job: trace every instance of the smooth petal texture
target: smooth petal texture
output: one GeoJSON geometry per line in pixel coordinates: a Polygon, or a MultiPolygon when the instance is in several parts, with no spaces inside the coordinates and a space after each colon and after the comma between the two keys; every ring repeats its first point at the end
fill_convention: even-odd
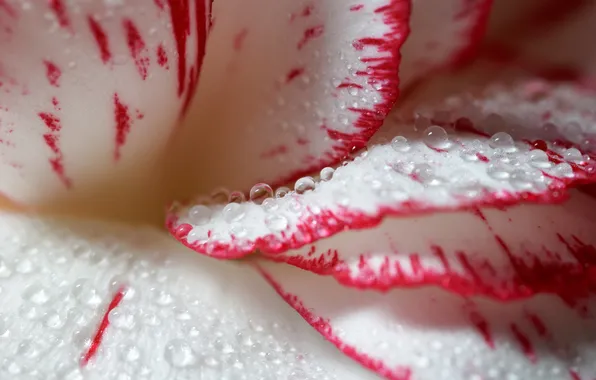
{"type": "Polygon", "coordinates": [[[279,293],[316,329],[345,353],[388,379],[397,380],[509,379],[539,380],[590,379],[596,370],[594,359],[595,354],[596,320],[593,315],[596,304],[592,296],[582,306],[571,307],[555,296],[543,295],[526,300],[504,304],[479,298],[463,298],[433,287],[414,289],[395,289],[385,294],[358,291],[342,287],[329,278],[318,276],[285,265],[263,264],[262,272],[279,293]]]}
{"type": "Polygon", "coordinates": [[[173,171],[183,192],[194,191],[209,192],[217,186],[224,186],[232,190],[248,191],[255,181],[278,183],[338,161],[354,149],[362,147],[382,123],[397,97],[398,83],[399,49],[407,36],[409,11],[409,2],[404,0],[334,1],[223,0],[214,3],[214,24],[209,39],[204,69],[193,110],[177,139],[173,171]],[[208,133],[194,127],[199,122],[212,126],[208,133]],[[185,175],[178,175],[182,167],[185,175]]]}
{"type": "Polygon", "coordinates": [[[378,378],[345,358],[307,326],[250,267],[218,262],[191,254],[162,232],[153,229],[79,220],[50,220],[3,214],[0,218],[0,280],[2,299],[0,322],[0,377],[4,379],[31,379],[58,380],[83,378],[112,380],[133,379],[159,380],[164,379],[271,379],[355,380],[378,378]]]}
{"type": "Polygon", "coordinates": [[[239,257],[258,249],[266,253],[277,253],[303,246],[347,229],[369,228],[376,225],[387,215],[410,216],[417,213],[485,206],[499,207],[525,202],[550,203],[565,199],[567,187],[575,183],[592,182],[596,177],[594,156],[581,153],[594,150],[594,95],[584,89],[565,85],[551,87],[543,82],[529,82],[512,88],[490,87],[482,97],[456,96],[420,115],[413,121],[389,120],[382,133],[393,138],[390,142],[374,143],[361,155],[339,167],[335,172],[321,171],[322,180],[315,182],[310,177],[296,181],[296,191],[279,199],[271,199],[262,205],[251,202],[237,204],[175,208],[168,222],[171,232],[185,244],[200,252],[219,257],[239,257]]]}
{"type": "MultiPolygon", "coordinates": [[[[150,195],[146,192],[139,194],[141,188],[158,183],[156,167],[174,127],[194,92],[198,69],[203,58],[210,4],[209,0],[185,0],[133,2],[90,2],[53,0],[37,2],[3,1],[0,10],[0,149],[0,191],[17,203],[64,208],[63,202],[74,202],[83,197],[87,204],[118,204],[121,213],[129,204],[150,195]],[[89,203],[88,194],[95,198],[89,203]]],[[[155,185],[152,197],[160,192],[155,185]]]]}
{"type": "Polygon", "coordinates": [[[434,70],[452,65],[458,65],[473,57],[483,38],[492,8],[493,0],[414,0],[410,24],[411,32],[401,52],[402,58],[400,66],[400,87],[404,88],[413,83],[422,76],[434,70]]]}
{"type": "Polygon", "coordinates": [[[474,210],[407,218],[387,218],[376,228],[348,231],[299,249],[265,256],[273,260],[285,262],[316,273],[332,276],[344,285],[360,288],[371,288],[383,291],[396,287],[414,287],[422,285],[435,285],[462,295],[481,295],[504,300],[523,298],[539,293],[555,293],[570,301],[596,291],[596,283],[591,266],[596,263],[596,218],[593,211],[596,207],[596,201],[588,196],[575,191],[569,201],[561,205],[522,205],[503,210],[493,209],[474,210]]]}

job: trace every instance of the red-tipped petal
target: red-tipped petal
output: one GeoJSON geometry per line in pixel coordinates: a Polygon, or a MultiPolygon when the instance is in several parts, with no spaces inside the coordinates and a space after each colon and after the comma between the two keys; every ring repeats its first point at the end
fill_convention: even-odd
{"type": "Polygon", "coordinates": [[[148,1],[134,5],[117,2],[92,1],[81,4],[59,0],[28,3],[0,2],[0,148],[0,191],[17,202],[28,204],[52,203],[58,198],[75,198],[102,188],[109,183],[122,183],[112,187],[108,199],[98,196],[91,202],[116,203],[140,183],[145,185],[155,173],[156,163],[181,113],[185,102],[193,95],[196,69],[202,60],[209,13],[209,0],[148,1]]]}
{"type": "Polygon", "coordinates": [[[434,69],[443,68],[447,65],[456,65],[466,62],[474,56],[478,47],[484,36],[493,1],[487,0],[414,0],[412,9],[411,30],[409,37],[402,50],[402,61],[400,65],[400,84],[402,88],[412,83],[434,69]]]}
{"type": "Polygon", "coordinates": [[[251,201],[241,204],[189,207],[174,210],[169,221],[170,230],[185,244],[200,252],[220,257],[240,257],[256,249],[269,253],[277,253],[303,246],[347,229],[369,228],[376,225],[387,215],[409,216],[413,214],[484,206],[499,207],[526,202],[550,203],[565,200],[567,187],[575,183],[592,182],[596,177],[594,156],[583,153],[577,147],[589,152],[594,148],[593,113],[596,98],[591,93],[572,86],[549,86],[543,83],[527,83],[511,89],[492,88],[481,98],[453,97],[435,111],[420,117],[414,122],[389,120],[383,133],[398,137],[389,142],[372,145],[364,153],[337,169],[330,180],[322,180],[315,184],[308,178],[296,181],[296,191],[280,199],[271,199],[262,206],[251,201]]]}
{"type": "Polygon", "coordinates": [[[223,0],[214,3],[214,24],[209,39],[203,73],[197,95],[197,103],[177,140],[176,168],[185,168],[184,180],[206,192],[217,186],[225,186],[233,190],[245,190],[256,181],[276,183],[336,162],[356,148],[362,147],[380,126],[397,97],[398,83],[399,49],[408,34],[409,0],[331,1],[223,0]],[[208,134],[194,127],[196,119],[211,126],[208,134]]]}
{"type": "Polygon", "coordinates": [[[57,380],[74,379],[106,380],[139,379],[201,379],[206,380],[245,379],[374,380],[376,376],[343,357],[334,347],[326,342],[283,302],[259,275],[251,267],[219,262],[191,254],[160,230],[84,220],[37,219],[24,216],[1,214],[0,219],[0,272],[2,299],[0,318],[0,334],[2,341],[0,378],[57,380]]]}
{"type": "Polygon", "coordinates": [[[409,218],[388,218],[375,228],[349,231],[304,247],[281,254],[268,254],[269,259],[285,262],[316,273],[332,276],[345,285],[360,288],[371,288],[384,291],[394,287],[414,287],[424,285],[435,285],[462,295],[481,295],[504,300],[523,298],[539,293],[557,293],[568,301],[595,291],[594,271],[588,269],[596,263],[596,219],[593,213],[596,208],[596,200],[576,191],[569,202],[561,205],[522,205],[504,210],[482,209],[409,218]]]}
{"type": "Polygon", "coordinates": [[[311,274],[285,265],[264,264],[262,272],[279,293],[318,331],[347,355],[389,380],[464,379],[483,379],[487,378],[536,380],[547,379],[590,379],[596,370],[593,358],[595,349],[596,321],[593,315],[596,303],[592,296],[582,306],[571,307],[555,296],[543,295],[527,300],[504,304],[478,298],[466,299],[432,287],[416,289],[395,289],[385,294],[343,288],[331,279],[311,274]]]}

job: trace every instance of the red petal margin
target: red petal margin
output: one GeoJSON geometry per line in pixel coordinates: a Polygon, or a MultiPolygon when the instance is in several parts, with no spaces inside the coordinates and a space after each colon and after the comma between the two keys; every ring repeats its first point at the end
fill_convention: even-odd
{"type": "Polygon", "coordinates": [[[259,270],[277,291],[307,322],[345,354],[388,380],[464,379],[518,379],[531,380],[554,379],[591,379],[596,367],[592,358],[596,349],[596,319],[594,315],[596,304],[594,296],[586,299],[582,306],[571,307],[553,295],[541,295],[522,301],[503,303],[477,298],[463,298],[433,287],[414,289],[394,289],[385,294],[343,288],[331,279],[279,264],[263,264],[259,270]]]}
{"type": "Polygon", "coordinates": [[[382,124],[398,96],[398,69],[400,62],[399,50],[409,33],[410,2],[406,0],[330,1],[225,0],[214,3],[215,22],[209,38],[203,73],[197,94],[196,103],[175,142],[172,160],[177,172],[184,167],[180,192],[211,191],[214,187],[224,186],[231,190],[247,191],[255,181],[279,183],[339,161],[353,151],[362,148],[382,124]],[[211,126],[208,130],[194,127],[198,124],[211,126]]]}
{"type": "Polygon", "coordinates": [[[542,82],[529,81],[512,87],[489,86],[482,96],[453,96],[430,111],[420,109],[415,120],[389,119],[376,143],[370,144],[368,150],[338,168],[330,180],[324,170],[320,179],[304,178],[296,182],[296,191],[282,198],[271,199],[261,205],[252,202],[211,205],[191,205],[174,209],[168,220],[168,228],[180,241],[201,253],[223,258],[241,257],[257,249],[268,254],[275,254],[298,248],[349,229],[368,229],[376,226],[387,216],[411,217],[417,214],[441,211],[510,206],[522,203],[556,203],[566,199],[568,186],[593,182],[596,178],[596,164],[594,150],[596,96],[588,90],[572,85],[552,85],[542,82]]]}

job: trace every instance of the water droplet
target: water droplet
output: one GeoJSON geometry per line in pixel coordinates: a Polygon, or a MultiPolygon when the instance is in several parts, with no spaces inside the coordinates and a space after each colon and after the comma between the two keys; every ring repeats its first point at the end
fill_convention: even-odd
{"type": "Polygon", "coordinates": [[[498,132],[491,137],[489,142],[489,146],[494,149],[500,149],[506,152],[511,152],[516,150],[515,144],[513,138],[508,134],[504,132],[498,132]]]}
{"type": "Polygon", "coordinates": [[[178,368],[184,368],[194,366],[197,362],[197,358],[192,348],[185,340],[176,339],[167,343],[165,348],[164,355],[165,360],[172,366],[178,368]]]}
{"type": "Polygon", "coordinates": [[[243,205],[236,203],[230,203],[223,208],[222,213],[223,219],[228,223],[238,222],[244,218],[246,214],[243,205]]]}
{"type": "Polygon", "coordinates": [[[568,177],[573,177],[574,173],[573,174],[573,169],[570,164],[564,162],[557,165],[553,168],[552,169],[552,174],[557,177],[565,177],[570,178],[568,177]]]}
{"type": "Polygon", "coordinates": [[[132,330],[135,326],[136,323],[134,315],[131,311],[126,308],[116,308],[111,311],[108,315],[109,322],[114,327],[118,329],[128,330],[132,330]]]}
{"type": "Polygon", "coordinates": [[[271,212],[277,210],[279,207],[279,205],[275,198],[268,198],[264,200],[261,205],[264,210],[268,212],[271,212]]]}
{"type": "Polygon", "coordinates": [[[400,152],[407,152],[410,148],[409,142],[408,142],[407,138],[406,138],[402,136],[398,136],[394,138],[393,138],[391,142],[391,146],[395,151],[400,152]]]}
{"type": "Polygon", "coordinates": [[[289,188],[285,187],[279,187],[275,192],[275,198],[282,198],[289,194],[291,191],[289,188]]]}
{"type": "Polygon", "coordinates": [[[244,193],[243,193],[239,191],[235,191],[231,193],[230,194],[228,202],[229,203],[242,203],[246,201],[246,197],[245,197],[244,193]]]}
{"type": "Polygon", "coordinates": [[[256,204],[260,204],[267,198],[273,197],[273,192],[272,187],[264,183],[258,183],[251,188],[250,193],[250,200],[256,204]]]}
{"type": "Polygon", "coordinates": [[[436,176],[433,169],[430,165],[426,164],[416,164],[412,171],[412,175],[419,181],[424,184],[433,185],[437,185],[441,183],[440,179],[436,176]]]}
{"type": "Polygon", "coordinates": [[[438,126],[431,126],[424,131],[423,139],[425,144],[432,149],[445,150],[449,149],[452,146],[447,133],[442,127],[438,126]]]}
{"type": "Polygon", "coordinates": [[[164,290],[159,289],[154,291],[154,297],[155,303],[156,303],[161,306],[166,306],[171,304],[174,300],[171,294],[168,292],[164,290]]]}
{"type": "Polygon", "coordinates": [[[268,215],[265,220],[267,227],[273,231],[278,232],[280,232],[286,229],[288,225],[288,221],[287,218],[281,215],[268,215]]]}
{"type": "Polygon", "coordinates": [[[17,261],[15,268],[18,273],[23,274],[28,274],[32,273],[35,269],[35,265],[30,259],[26,258],[22,258],[18,260],[17,261]]]}
{"type": "Polygon", "coordinates": [[[246,227],[239,223],[235,223],[230,226],[229,230],[230,234],[236,238],[243,238],[247,236],[248,235],[248,231],[246,227]]]}
{"type": "Polygon", "coordinates": [[[66,322],[65,320],[60,313],[56,311],[52,311],[52,312],[46,314],[45,319],[45,326],[54,329],[60,329],[64,326],[66,322]]]}
{"type": "Polygon", "coordinates": [[[80,304],[86,305],[91,307],[95,307],[99,305],[102,301],[101,295],[94,287],[90,286],[83,280],[80,280],[76,282],[72,292],[75,297],[80,304]]]}
{"type": "Polygon", "coordinates": [[[506,180],[510,178],[511,173],[512,169],[510,166],[500,163],[492,163],[488,165],[487,170],[487,174],[492,178],[499,180],[506,180]]]}
{"type": "Polygon", "coordinates": [[[324,167],[320,172],[320,179],[323,181],[330,181],[333,177],[335,171],[336,170],[330,167],[324,167]]]}
{"type": "Polygon", "coordinates": [[[477,152],[473,149],[469,148],[466,148],[461,151],[460,156],[464,161],[472,162],[476,162],[480,160],[479,159],[477,152]]]}
{"type": "Polygon", "coordinates": [[[549,159],[548,154],[541,150],[537,149],[531,151],[528,157],[529,162],[531,166],[538,168],[549,168],[553,165],[552,164],[549,159]]]}
{"type": "Polygon", "coordinates": [[[136,362],[140,359],[142,355],[141,351],[137,345],[130,343],[123,345],[120,348],[120,352],[121,358],[125,361],[130,363],[135,362],[136,362]]]}
{"type": "Polygon", "coordinates": [[[31,302],[38,305],[42,305],[49,301],[50,296],[48,291],[39,284],[34,284],[27,287],[24,291],[22,295],[23,299],[31,302]]]}
{"type": "Polygon", "coordinates": [[[295,189],[296,193],[301,194],[311,190],[314,190],[316,185],[314,179],[311,177],[304,177],[299,179],[298,179],[295,184],[295,189]]]}
{"type": "Polygon", "coordinates": [[[0,259],[0,278],[8,278],[12,274],[12,270],[10,268],[6,263],[4,260],[0,259]]]}
{"type": "Polygon", "coordinates": [[[196,205],[191,208],[188,213],[189,215],[189,220],[191,224],[198,226],[207,224],[210,221],[212,213],[211,209],[209,207],[202,205],[196,205]]]}
{"type": "Polygon", "coordinates": [[[574,148],[568,148],[563,154],[564,159],[575,163],[581,163],[583,160],[583,156],[582,154],[578,149],[574,148]]]}

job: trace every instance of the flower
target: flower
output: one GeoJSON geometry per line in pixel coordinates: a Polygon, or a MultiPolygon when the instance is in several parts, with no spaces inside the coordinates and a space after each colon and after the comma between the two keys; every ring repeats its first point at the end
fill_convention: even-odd
{"type": "Polygon", "coordinates": [[[370,0],[366,2],[256,0],[97,2],[51,0],[42,4],[0,0],[0,189],[14,210],[0,214],[1,378],[44,379],[375,379],[589,379],[596,373],[593,361],[596,324],[594,317],[595,199],[584,186],[596,178],[595,90],[591,79],[591,49],[582,45],[594,24],[594,5],[585,1],[565,4],[557,0],[521,4],[480,0],[370,0]],[[169,232],[147,225],[165,203],[176,199],[166,217],[169,232]],[[129,223],[84,219],[79,216],[128,219],[129,223]]]}

